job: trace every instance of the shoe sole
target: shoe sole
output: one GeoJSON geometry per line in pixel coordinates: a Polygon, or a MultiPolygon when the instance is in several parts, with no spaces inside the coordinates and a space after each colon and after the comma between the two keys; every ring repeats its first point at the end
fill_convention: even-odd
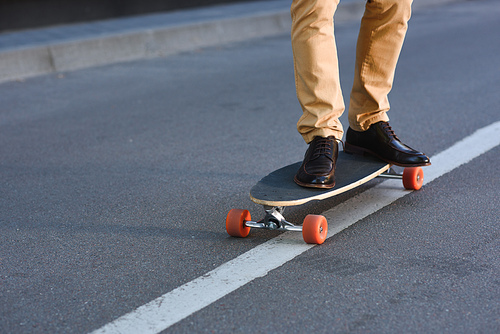
{"type": "Polygon", "coordinates": [[[334,183],[330,185],[320,184],[312,184],[304,183],[300,181],[295,177],[294,176],[294,181],[297,185],[308,188],[325,189],[330,189],[334,187],[335,187],[335,181],[334,183]]]}

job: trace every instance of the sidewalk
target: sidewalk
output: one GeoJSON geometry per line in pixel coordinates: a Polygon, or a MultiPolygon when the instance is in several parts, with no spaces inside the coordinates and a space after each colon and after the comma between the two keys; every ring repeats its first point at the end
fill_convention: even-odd
{"type": "MultiPolygon", "coordinates": [[[[289,33],[291,23],[289,9],[291,0],[269,0],[234,4],[117,19],[81,24],[69,25],[0,34],[0,82],[20,79],[55,72],[68,71],[119,62],[166,56],[177,53],[234,42],[289,33]]],[[[335,17],[336,23],[360,19],[364,9],[364,0],[342,0],[335,17]]],[[[454,0],[415,0],[414,8],[449,2],[454,0]]]]}

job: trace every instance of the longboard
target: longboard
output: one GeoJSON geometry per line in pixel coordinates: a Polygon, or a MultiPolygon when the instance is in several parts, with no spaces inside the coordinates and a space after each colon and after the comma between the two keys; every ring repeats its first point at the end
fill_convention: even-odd
{"type": "Polygon", "coordinates": [[[317,200],[322,200],[352,189],[362,184],[367,182],[390,169],[391,165],[377,159],[369,157],[348,154],[340,151],[337,161],[335,175],[335,186],[330,189],[307,188],[297,185],[294,181],[294,176],[300,167],[302,162],[298,162],[279,169],[271,173],[259,181],[250,191],[250,198],[255,203],[267,206],[291,206],[304,204],[310,201],[317,200]]]}
{"type": "Polygon", "coordinates": [[[419,190],[423,183],[423,170],[419,167],[413,167],[405,168],[403,174],[398,174],[392,171],[390,164],[370,156],[353,155],[340,151],[337,161],[335,173],[336,185],[330,189],[307,188],[297,185],[294,181],[294,177],[302,162],[297,162],[274,171],[260,180],[250,191],[250,200],[265,207],[265,217],[257,222],[252,221],[248,210],[234,209],[229,212],[226,218],[226,229],[229,235],[237,237],[246,237],[249,233],[251,228],[261,228],[274,230],[301,231],[305,242],[319,244],[323,243],[326,238],[328,228],[326,218],[320,215],[307,215],[301,227],[286,221],[283,215],[284,208],[290,206],[301,205],[311,201],[317,201],[329,198],[350,190],[363,184],[379,176],[402,179],[405,188],[411,190],[419,190]]]}

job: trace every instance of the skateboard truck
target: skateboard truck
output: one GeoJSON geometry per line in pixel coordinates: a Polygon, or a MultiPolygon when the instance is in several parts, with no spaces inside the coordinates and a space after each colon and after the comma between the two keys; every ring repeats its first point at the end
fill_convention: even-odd
{"type": "Polygon", "coordinates": [[[398,179],[402,179],[402,174],[397,172],[392,166],[387,170],[387,171],[377,176],[377,177],[386,178],[398,179]]]}
{"type": "Polygon", "coordinates": [[[265,207],[266,216],[261,220],[257,222],[251,221],[251,216],[248,210],[236,209],[232,209],[228,214],[226,220],[226,229],[229,235],[236,237],[246,237],[249,233],[251,228],[258,228],[274,230],[291,231],[302,232],[303,238],[306,243],[317,244],[321,244],[326,240],[328,229],[326,217],[319,215],[307,215],[302,226],[298,226],[286,221],[283,215],[284,207],[265,207]]]}
{"type": "Polygon", "coordinates": [[[253,228],[260,228],[272,230],[288,231],[292,231],[301,232],[303,227],[297,226],[289,222],[284,218],[283,214],[285,207],[264,207],[266,214],[264,218],[258,222],[249,221],[245,221],[245,226],[253,228]]]}
{"type": "Polygon", "coordinates": [[[405,189],[410,190],[418,190],[422,187],[424,178],[423,172],[422,168],[418,167],[410,167],[404,168],[403,173],[398,173],[392,167],[384,173],[377,176],[383,178],[395,179],[399,179],[403,181],[403,185],[405,189]]]}

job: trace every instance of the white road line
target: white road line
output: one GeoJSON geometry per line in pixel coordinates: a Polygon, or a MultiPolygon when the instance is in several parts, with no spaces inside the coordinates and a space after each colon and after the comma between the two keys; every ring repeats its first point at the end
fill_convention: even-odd
{"type": "MultiPolygon", "coordinates": [[[[93,334],[116,333],[158,333],[183,319],[200,310],[255,279],[266,275],[270,271],[286,263],[314,246],[303,243],[301,233],[285,232],[278,237],[258,246],[202,276],[177,288],[123,316],[93,332],[93,334]]],[[[411,192],[402,189],[401,181],[395,180],[387,180],[374,187],[346,201],[324,213],[329,222],[329,238],[351,225],[406,195],[411,192]]],[[[500,121],[479,130],[455,144],[451,147],[431,158],[433,164],[425,169],[425,180],[426,184],[488,151],[500,144],[500,121]]]]}

